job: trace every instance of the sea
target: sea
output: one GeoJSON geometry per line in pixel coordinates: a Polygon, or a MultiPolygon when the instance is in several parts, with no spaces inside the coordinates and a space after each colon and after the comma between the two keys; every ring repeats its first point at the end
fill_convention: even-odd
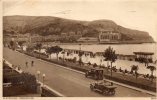
{"type": "MultiPolygon", "coordinates": [[[[78,44],[54,44],[55,45],[57,45],[65,49],[73,49],[80,50],[80,49],[84,51],[90,51],[94,53],[97,52],[104,52],[109,46],[113,48],[116,52],[117,54],[132,55],[133,55],[133,52],[152,52],[154,53],[153,58],[155,61],[157,57],[157,44],[155,43],[144,43],[142,44],[80,44],[82,45],[78,44]]],[[[52,45],[54,45],[52,44],[50,44],[52,45]]]]}

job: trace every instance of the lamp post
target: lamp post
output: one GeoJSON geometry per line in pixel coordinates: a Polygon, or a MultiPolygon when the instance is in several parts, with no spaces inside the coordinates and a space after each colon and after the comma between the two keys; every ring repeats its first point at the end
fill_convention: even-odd
{"type": "Polygon", "coordinates": [[[100,61],[100,67],[102,64],[103,58],[101,58],[100,61]]]}
{"type": "Polygon", "coordinates": [[[44,80],[46,75],[44,74],[42,75],[43,81],[43,87],[44,85],[44,80]]]}
{"type": "Polygon", "coordinates": [[[63,62],[64,64],[65,56],[65,51],[64,48],[62,53],[63,55],[63,62]]]}
{"type": "Polygon", "coordinates": [[[79,44],[79,49],[81,52],[81,44],[79,44]]]}
{"type": "Polygon", "coordinates": [[[40,71],[37,71],[37,76],[39,82],[39,79],[40,71]]]}

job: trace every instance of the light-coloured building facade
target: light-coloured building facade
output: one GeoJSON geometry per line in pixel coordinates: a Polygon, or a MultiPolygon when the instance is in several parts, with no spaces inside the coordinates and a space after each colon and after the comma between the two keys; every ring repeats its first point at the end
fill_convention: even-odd
{"type": "Polygon", "coordinates": [[[101,31],[99,34],[99,41],[100,43],[107,42],[118,42],[121,38],[121,34],[117,32],[104,30],[105,31],[101,31]]]}

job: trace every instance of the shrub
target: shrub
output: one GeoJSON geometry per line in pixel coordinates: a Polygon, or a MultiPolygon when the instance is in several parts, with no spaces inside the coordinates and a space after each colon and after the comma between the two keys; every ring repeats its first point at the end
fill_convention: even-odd
{"type": "Polygon", "coordinates": [[[13,86],[22,85],[24,88],[26,90],[34,93],[35,91],[36,93],[37,86],[36,77],[35,76],[28,73],[22,73],[15,76],[12,76],[8,78],[12,84],[13,86]]]}
{"type": "Polygon", "coordinates": [[[94,68],[98,66],[95,62],[93,65],[94,68]]]}

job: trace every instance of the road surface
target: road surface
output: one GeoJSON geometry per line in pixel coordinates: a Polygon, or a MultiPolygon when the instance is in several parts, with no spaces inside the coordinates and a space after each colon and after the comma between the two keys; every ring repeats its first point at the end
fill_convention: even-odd
{"type": "MultiPolygon", "coordinates": [[[[64,95],[70,97],[103,97],[104,95],[94,92],[90,90],[89,85],[91,83],[96,81],[88,78],[87,78],[82,74],[66,69],[55,64],[40,60],[33,57],[28,56],[24,54],[20,53],[16,51],[11,50],[7,48],[3,48],[4,56],[3,54],[4,59],[8,60],[11,63],[15,65],[20,65],[23,71],[28,72],[37,76],[37,71],[39,71],[41,72],[39,80],[42,81],[42,74],[46,74],[46,77],[44,83],[55,90],[64,95]],[[32,59],[34,61],[34,65],[35,66],[31,67],[31,63],[32,59]],[[28,69],[25,64],[26,60],[28,63],[28,69]]],[[[116,93],[114,97],[151,97],[152,95],[131,89],[119,85],[113,84],[117,86],[116,93]]]]}

